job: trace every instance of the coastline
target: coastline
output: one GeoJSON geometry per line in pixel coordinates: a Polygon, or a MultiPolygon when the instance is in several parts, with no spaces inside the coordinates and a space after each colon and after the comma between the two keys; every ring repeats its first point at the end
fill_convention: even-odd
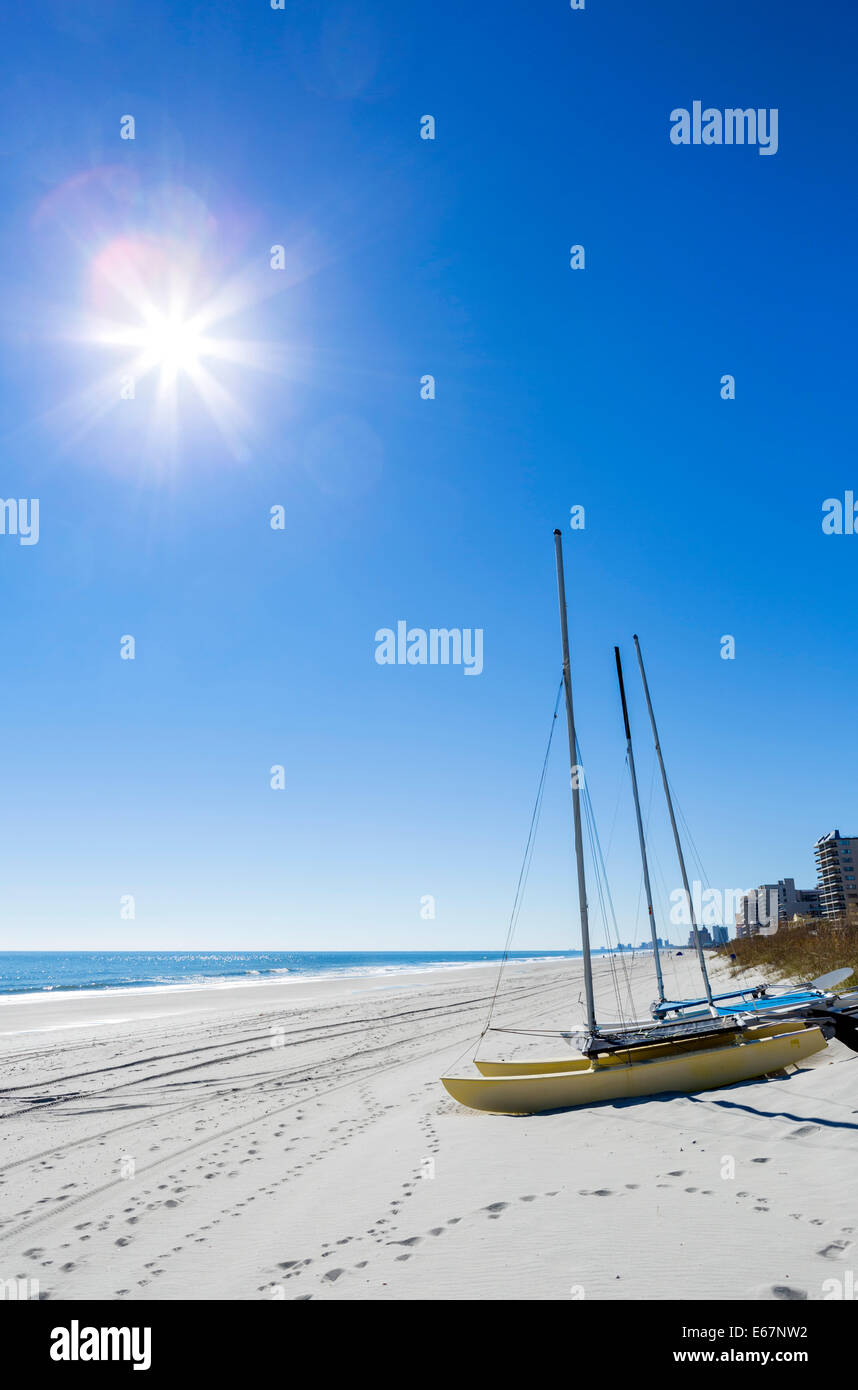
{"type": "MultiPolygon", "coordinates": [[[[418,987],[441,986],[448,975],[459,971],[482,970],[497,973],[501,962],[474,961],[336,971],[230,979],[217,978],[201,981],[91,989],[59,989],[0,994],[0,1038],[26,1032],[55,1031],[59,1029],[177,1017],[188,1014],[308,1004],[378,990],[404,988],[403,979],[418,987]],[[106,1011],[95,1007],[105,1002],[107,1011],[105,1019],[96,1017],[106,1011]]],[[[532,964],[559,964],[557,957],[535,956],[506,963],[505,971],[532,964]]],[[[580,964],[580,957],[569,958],[569,964],[580,964]]]]}
{"type": "MultiPolygon", "coordinates": [[[[853,1101],[856,1055],[835,1043],[790,1076],[689,1096],[652,1098],[542,1116],[504,1117],[469,1112],[446,1096],[438,1077],[474,1050],[498,976],[495,965],[393,982],[354,978],[207,995],[173,1001],[171,1016],[151,1017],[151,999],[88,1028],[81,1013],[60,1031],[0,1036],[2,1110],[6,1139],[0,1170],[0,1275],[37,1281],[42,1298],[173,1299],[548,1300],[824,1298],[825,1281],[841,1272],[855,1241],[850,1178],[858,1143],[853,1101]]],[[[580,1018],[581,961],[508,965],[494,1021],[504,1028],[558,1030],[580,1018]]],[[[490,1034],[482,1050],[561,1052],[572,1045],[560,1036],[490,1034]]],[[[616,973],[606,959],[596,978],[601,1008],[612,1007],[616,973]]],[[[643,969],[627,983],[637,1008],[644,1009],[651,992],[650,971],[643,969]]],[[[694,964],[687,958],[671,961],[672,982],[691,989],[694,964]]]]}

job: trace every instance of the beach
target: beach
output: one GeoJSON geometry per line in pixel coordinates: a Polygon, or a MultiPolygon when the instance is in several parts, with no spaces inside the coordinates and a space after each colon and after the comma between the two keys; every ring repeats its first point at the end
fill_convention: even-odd
{"type": "MultiPolygon", "coordinates": [[[[4,999],[0,1006],[3,1142],[0,1170],[0,1280],[26,1280],[40,1298],[137,1300],[546,1300],[834,1298],[854,1255],[855,1218],[852,1179],[858,1150],[858,1055],[835,1042],[792,1074],[692,1096],[646,1099],[538,1116],[504,1117],[464,1110],[447,1095],[437,1078],[472,1055],[499,975],[495,965],[253,985],[4,999]]],[[[559,1030],[582,1018],[582,961],[511,963],[504,972],[493,1022],[508,1028],[559,1030]]],[[[653,994],[651,963],[639,955],[632,961],[596,959],[597,1006],[616,1018],[617,992],[643,1015],[653,994]]],[[[569,1054],[563,1038],[494,1033],[483,1040],[482,1055],[569,1054]]],[[[691,951],[666,960],[667,989],[693,995],[700,988],[691,951]]],[[[713,980],[729,988],[721,964],[713,980]]]]}

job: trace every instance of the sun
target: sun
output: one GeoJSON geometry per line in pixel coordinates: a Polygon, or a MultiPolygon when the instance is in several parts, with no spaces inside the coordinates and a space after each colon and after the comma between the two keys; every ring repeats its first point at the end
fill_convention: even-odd
{"type": "Polygon", "coordinates": [[[194,395],[236,457],[246,456],[246,439],[254,423],[231,387],[241,387],[239,374],[249,369],[278,369],[278,355],[266,344],[223,334],[228,322],[262,297],[255,276],[248,278],[240,274],[219,287],[201,250],[150,236],[145,238],[117,238],[103,247],[91,265],[92,314],[84,322],[80,336],[87,344],[111,351],[113,365],[94,391],[94,415],[126,399],[143,400],[147,413],[147,428],[157,442],[170,443],[179,438],[182,421],[194,421],[194,395]]]}
{"type": "Polygon", "coordinates": [[[261,447],[271,426],[267,406],[272,377],[280,383],[275,404],[278,416],[296,400],[300,382],[312,380],[316,369],[312,352],[298,334],[295,315],[286,315],[272,302],[310,278],[327,257],[312,228],[293,222],[276,259],[264,241],[248,235],[254,220],[247,209],[211,208],[193,189],[168,176],[151,181],[148,175],[107,166],[69,180],[44,201],[38,216],[70,240],[79,275],[62,279],[62,300],[42,314],[44,338],[63,345],[71,389],[59,399],[50,398],[43,416],[66,451],[97,430],[106,457],[117,467],[132,455],[163,469],[193,466],[191,451],[205,440],[212,458],[228,453],[242,463],[261,447]]]}
{"type": "Polygon", "coordinates": [[[186,318],[179,312],[164,313],[156,309],[151,309],[147,320],[134,336],[143,358],[142,369],[160,368],[163,373],[174,376],[182,371],[194,377],[198,374],[202,358],[207,355],[208,343],[195,317],[186,318]]]}
{"type": "Polygon", "coordinates": [[[66,444],[82,439],[95,425],[107,430],[109,417],[134,420],[142,451],[165,467],[184,457],[184,448],[212,428],[234,460],[247,462],[262,436],[264,415],[256,408],[264,375],[294,382],[308,371],[297,342],[283,338],[279,322],[275,338],[244,335],[267,320],[261,306],[295,282],[295,271],[288,277],[273,274],[267,257],[257,256],[225,273],[225,263],[201,231],[197,238],[151,232],[123,233],[103,243],[86,265],[86,302],[61,336],[103,356],[103,370],[51,411],[66,444]]]}

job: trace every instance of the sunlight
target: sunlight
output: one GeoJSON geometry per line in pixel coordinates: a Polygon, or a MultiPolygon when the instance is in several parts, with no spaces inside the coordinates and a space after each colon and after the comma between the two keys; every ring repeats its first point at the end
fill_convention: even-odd
{"type": "Polygon", "coordinates": [[[194,319],[184,319],[177,313],[164,314],[155,309],[139,333],[139,345],[146,360],[166,373],[173,374],[183,371],[194,375],[207,348],[206,338],[199,332],[194,319]]]}
{"type": "Polygon", "coordinates": [[[224,278],[223,268],[202,237],[197,241],[147,232],[110,238],[91,258],[88,269],[89,304],[64,336],[85,347],[105,350],[105,372],[61,405],[56,413],[65,437],[78,439],[127,402],[140,401],[138,418],[148,444],[161,458],[167,450],[174,454],[182,437],[206,416],[232,455],[240,461],[249,457],[249,442],[256,432],[254,417],[241,398],[250,392],[249,372],[293,377],[299,359],[294,345],[235,336],[232,323],[288,285],[288,281],[272,273],[265,257],[224,278]]]}
{"type": "Polygon", "coordinates": [[[51,309],[44,336],[74,347],[67,364],[77,381],[67,395],[48,404],[43,416],[66,451],[98,431],[109,467],[133,457],[158,469],[172,469],[187,457],[192,442],[217,440],[237,462],[247,461],[262,442],[264,414],[256,407],[267,390],[263,378],[278,378],[277,410],[288,409],[300,383],[311,380],[316,367],[307,342],[284,336],[282,316],[265,308],[270,301],[314,275],[323,257],[312,232],[296,225],[284,245],[253,244],[244,260],[236,256],[244,225],[231,214],[216,215],[192,189],[167,181],[151,187],[126,171],[107,166],[67,181],[39,207],[39,222],[72,237],[82,261],[74,299],[51,309]]]}

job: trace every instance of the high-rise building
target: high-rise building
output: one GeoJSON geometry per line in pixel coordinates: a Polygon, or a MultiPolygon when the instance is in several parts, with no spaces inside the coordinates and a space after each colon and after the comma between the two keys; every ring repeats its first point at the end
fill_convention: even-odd
{"type": "Polygon", "coordinates": [[[858,908],[858,887],[856,883],[856,865],[858,861],[858,837],[841,837],[839,830],[834,830],[816,842],[815,847],[820,905],[822,916],[834,917],[844,914],[848,908],[858,908]]]}
{"type": "Polygon", "coordinates": [[[815,889],[807,890],[796,889],[794,879],[786,878],[775,884],[762,885],[741,898],[736,918],[737,936],[772,935],[781,925],[788,924],[796,917],[819,916],[821,911],[819,892],[815,889]]]}

